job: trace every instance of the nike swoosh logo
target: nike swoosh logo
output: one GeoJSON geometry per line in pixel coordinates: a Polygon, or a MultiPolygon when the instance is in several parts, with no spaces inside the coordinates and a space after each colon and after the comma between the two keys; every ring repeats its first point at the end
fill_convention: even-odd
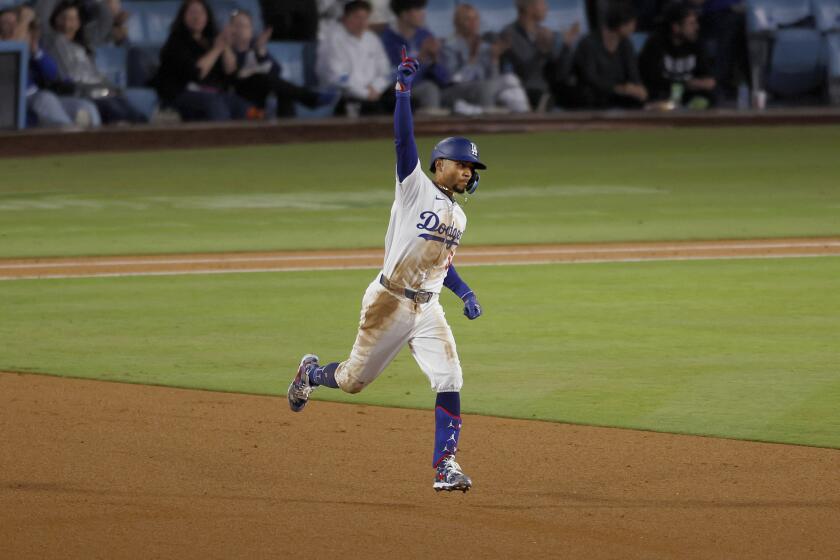
{"type": "Polygon", "coordinates": [[[436,196],[436,200],[446,201],[445,200],[447,199],[436,196]]]}

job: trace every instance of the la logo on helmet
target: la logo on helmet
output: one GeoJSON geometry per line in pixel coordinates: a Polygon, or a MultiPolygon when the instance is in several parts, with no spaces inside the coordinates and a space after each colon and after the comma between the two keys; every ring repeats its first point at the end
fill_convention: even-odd
{"type": "Polygon", "coordinates": [[[471,152],[473,156],[478,157],[478,149],[476,145],[476,144],[471,142],[471,152]]]}

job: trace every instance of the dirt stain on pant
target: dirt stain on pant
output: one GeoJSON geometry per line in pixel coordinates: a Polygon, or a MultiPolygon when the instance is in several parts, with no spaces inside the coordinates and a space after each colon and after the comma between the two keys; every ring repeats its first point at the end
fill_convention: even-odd
{"type": "Polygon", "coordinates": [[[359,370],[365,366],[376,343],[393,322],[400,303],[397,297],[386,291],[382,291],[376,297],[373,302],[364,309],[357,336],[350,359],[341,363],[336,373],[336,377],[342,390],[349,393],[359,393],[367,383],[359,370]]]}

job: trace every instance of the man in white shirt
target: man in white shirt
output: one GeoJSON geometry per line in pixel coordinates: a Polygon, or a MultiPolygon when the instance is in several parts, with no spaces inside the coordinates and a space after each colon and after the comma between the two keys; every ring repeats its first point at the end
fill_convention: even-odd
{"type": "Polygon", "coordinates": [[[370,4],[365,0],[352,0],[345,5],[340,25],[335,26],[333,32],[324,38],[319,45],[316,70],[320,83],[324,86],[340,88],[344,97],[339,106],[339,112],[369,114],[385,113],[393,110],[394,102],[393,86],[395,79],[391,65],[379,38],[369,30],[370,4]]]}

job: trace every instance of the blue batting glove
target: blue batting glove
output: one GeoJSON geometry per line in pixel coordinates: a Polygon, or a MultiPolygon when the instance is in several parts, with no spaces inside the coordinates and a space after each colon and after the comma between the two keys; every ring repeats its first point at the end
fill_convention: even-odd
{"type": "Polygon", "coordinates": [[[478,302],[474,293],[471,292],[464,296],[463,300],[465,304],[464,309],[464,314],[469,320],[473,320],[477,318],[482,315],[482,310],[480,305],[478,302]]]}
{"type": "Polygon", "coordinates": [[[411,85],[419,69],[419,62],[413,58],[407,57],[405,45],[402,48],[402,60],[397,69],[397,82],[396,87],[397,91],[404,92],[410,91],[411,85]]]}

